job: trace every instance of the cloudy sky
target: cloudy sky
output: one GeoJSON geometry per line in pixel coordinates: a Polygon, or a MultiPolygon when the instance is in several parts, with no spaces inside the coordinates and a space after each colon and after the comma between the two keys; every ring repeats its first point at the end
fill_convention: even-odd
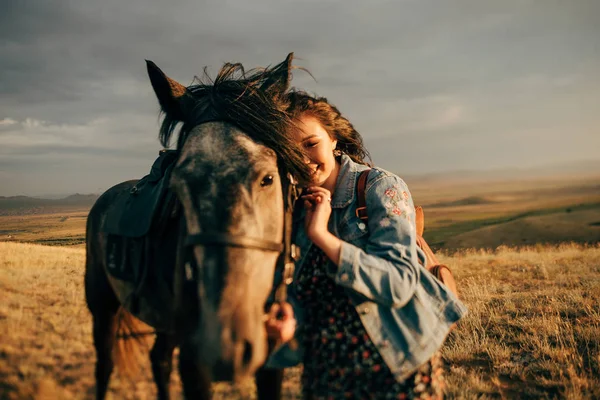
{"type": "Polygon", "coordinates": [[[400,174],[539,166],[600,158],[600,0],[392,0],[388,1],[328,0],[183,1],[100,0],[1,0],[0,5],[0,196],[99,192],[120,181],[144,176],[158,152],[158,105],[147,78],[144,59],[153,60],[170,76],[187,85],[206,66],[214,73],[226,61],[238,61],[251,68],[283,61],[288,52],[295,52],[298,65],[308,68],[318,81],[301,72],[295,72],[293,84],[326,96],[346,114],[362,133],[376,164],[400,174]]]}

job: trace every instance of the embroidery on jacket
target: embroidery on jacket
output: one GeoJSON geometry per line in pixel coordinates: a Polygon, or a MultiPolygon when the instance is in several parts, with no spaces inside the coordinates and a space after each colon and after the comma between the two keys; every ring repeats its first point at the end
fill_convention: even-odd
{"type": "Polygon", "coordinates": [[[379,223],[381,227],[387,227],[391,225],[391,222],[389,218],[385,217],[386,218],[382,218],[379,223]]]}
{"type": "MultiPolygon", "coordinates": [[[[399,188],[398,185],[395,185],[385,190],[384,195],[385,193],[386,199],[384,205],[388,212],[389,217],[399,216],[405,218],[410,222],[409,210],[411,209],[409,201],[409,195],[406,191],[399,188]]],[[[385,223],[383,219],[380,223],[382,227],[389,226],[389,221],[385,223]]]]}

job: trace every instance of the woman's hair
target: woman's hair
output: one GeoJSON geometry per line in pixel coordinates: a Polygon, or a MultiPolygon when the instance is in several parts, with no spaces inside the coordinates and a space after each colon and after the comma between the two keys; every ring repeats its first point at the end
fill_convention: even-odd
{"type": "Polygon", "coordinates": [[[307,115],[316,118],[332,139],[337,140],[337,147],[342,153],[347,155],[354,161],[361,164],[372,166],[372,164],[364,159],[368,158],[372,162],[370,155],[365,147],[361,136],[347,118],[345,118],[335,106],[329,103],[325,97],[312,96],[306,92],[299,90],[293,89],[287,93],[287,99],[289,102],[288,111],[295,122],[301,117],[307,115]]]}

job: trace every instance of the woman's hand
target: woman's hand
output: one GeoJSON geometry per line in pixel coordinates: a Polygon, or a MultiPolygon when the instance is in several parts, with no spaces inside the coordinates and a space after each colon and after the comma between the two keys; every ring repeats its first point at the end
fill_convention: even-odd
{"type": "Polygon", "coordinates": [[[326,255],[335,265],[339,265],[340,254],[342,242],[328,230],[328,223],[332,212],[331,205],[331,193],[327,189],[320,187],[309,187],[306,194],[302,196],[306,210],[305,225],[306,234],[313,243],[323,250],[326,255]]]}
{"type": "Polygon", "coordinates": [[[269,311],[265,316],[266,320],[265,325],[268,337],[274,339],[279,342],[285,343],[291,340],[294,336],[296,328],[296,321],[293,314],[293,309],[289,303],[286,302],[281,304],[275,303],[272,305],[269,311]]]}
{"type": "Polygon", "coordinates": [[[306,210],[305,225],[305,229],[308,237],[315,243],[319,243],[330,234],[328,230],[328,222],[332,211],[331,208],[331,193],[326,189],[318,186],[308,187],[305,195],[301,196],[306,210]]]}

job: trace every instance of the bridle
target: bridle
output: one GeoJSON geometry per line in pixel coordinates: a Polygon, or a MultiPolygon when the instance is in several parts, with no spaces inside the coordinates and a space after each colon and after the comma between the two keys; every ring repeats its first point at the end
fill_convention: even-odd
{"type": "Polygon", "coordinates": [[[277,288],[275,292],[275,302],[285,302],[287,298],[287,288],[293,281],[295,262],[299,256],[299,252],[297,246],[292,243],[293,217],[293,212],[295,204],[299,196],[297,182],[291,174],[287,172],[287,185],[283,185],[284,197],[284,225],[283,242],[278,242],[252,237],[240,235],[233,235],[221,232],[214,231],[210,231],[194,234],[188,234],[185,239],[185,246],[189,248],[198,245],[214,245],[234,247],[280,253],[276,268],[282,271],[282,280],[277,288]]]}
{"type": "MultiPolygon", "coordinates": [[[[263,239],[239,235],[233,235],[216,231],[208,231],[195,234],[187,234],[184,243],[188,256],[192,247],[198,245],[216,245],[259,250],[267,252],[275,252],[279,253],[276,269],[282,271],[282,279],[275,292],[275,301],[283,303],[287,298],[287,288],[293,281],[295,262],[299,257],[299,248],[292,243],[293,219],[293,213],[296,202],[299,196],[298,183],[291,173],[284,171],[281,175],[287,177],[287,185],[282,178],[282,184],[284,199],[284,231],[282,243],[263,239]]],[[[205,110],[205,116],[195,124],[199,125],[208,122],[227,122],[237,127],[236,123],[220,116],[213,109],[205,110]]],[[[192,271],[193,276],[201,271],[192,271]]],[[[185,263],[189,266],[190,259],[185,263]]]]}
{"type": "MultiPolygon", "coordinates": [[[[202,267],[194,262],[191,248],[196,245],[215,245],[237,247],[279,253],[276,269],[282,270],[282,279],[276,289],[274,298],[275,302],[284,303],[287,299],[288,286],[293,282],[295,263],[299,257],[299,251],[296,245],[292,243],[293,229],[293,213],[299,194],[297,182],[290,173],[286,173],[288,184],[283,186],[284,198],[284,233],[282,242],[278,242],[239,235],[232,235],[220,232],[211,231],[194,234],[187,234],[184,243],[187,256],[186,269],[190,267],[190,262],[196,264],[198,269],[202,267]]],[[[155,330],[145,332],[135,332],[127,334],[118,334],[117,339],[128,339],[156,334],[155,330]]],[[[201,279],[201,271],[190,271],[190,280],[195,275],[197,279],[201,279]]],[[[296,341],[292,340],[289,345],[294,346],[296,341]]],[[[185,229],[185,225],[180,228],[185,229]]]]}

